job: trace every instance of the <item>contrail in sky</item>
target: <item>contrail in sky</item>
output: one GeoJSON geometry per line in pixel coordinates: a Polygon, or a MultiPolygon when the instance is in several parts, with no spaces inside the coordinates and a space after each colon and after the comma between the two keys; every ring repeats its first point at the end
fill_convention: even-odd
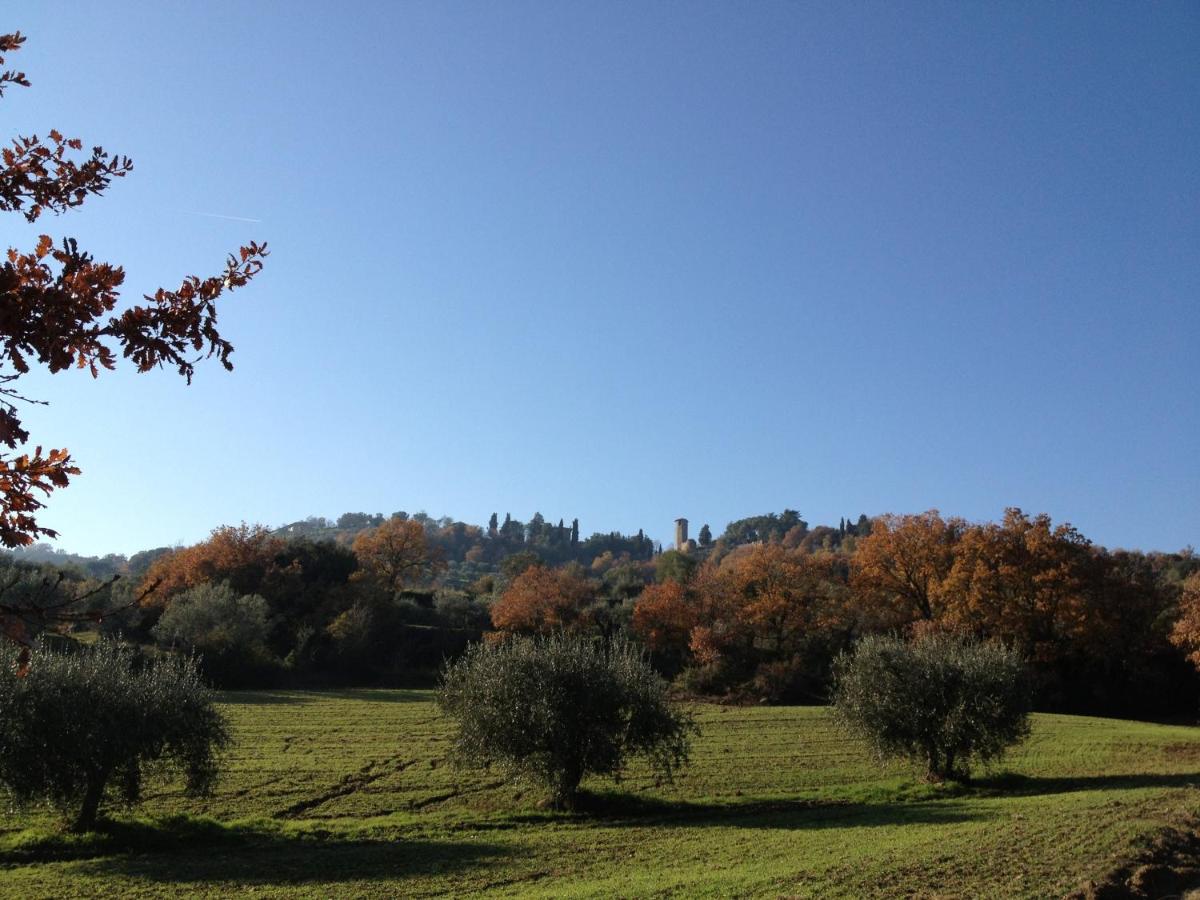
{"type": "Polygon", "coordinates": [[[197,216],[236,221],[251,223],[261,223],[262,219],[227,215],[190,211],[184,211],[189,214],[197,216]]]}

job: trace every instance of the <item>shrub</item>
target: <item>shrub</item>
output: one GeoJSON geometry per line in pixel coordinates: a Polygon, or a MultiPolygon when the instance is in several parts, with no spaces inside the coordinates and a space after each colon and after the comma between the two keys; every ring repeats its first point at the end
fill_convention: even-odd
{"type": "Polygon", "coordinates": [[[151,633],[163,646],[178,646],[190,653],[198,653],[203,671],[220,686],[231,687],[260,683],[267,677],[275,661],[267,645],[268,625],[268,606],[265,599],[257,595],[240,595],[226,583],[203,583],[178,594],[172,599],[151,633]]]}
{"type": "Polygon", "coordinates": [[[381,623],[388,611],[383,604],[374,604],[366,600],[359,600],[336,616],[325,628],[325,633],[332,641],[332,653],[327,661],[340,678],[352,683],[371,679],[384,649],[385,635],[390,637],[394,629],[381,623]]]}
{"type": "Polygon", "coordinates": [[[745,673],[724,659],[709,663],[690,666],[682,670],[675,680],[676,686],[687,694],[705,696],[728,696],[745,677],[745,673]]]}
{"type": "Polygon", "coordinates": [[[923,762],[931,779],[966,778],[972,758],[986,763],[999,757],[1008,747],[1028,736],[1031,694],[1025,664],[1016,652],[997,643],[983,643],[954,634],[932,633],[907,642],[897,637],[872,636],[862,639],[853,653],[844,653],[835,661],[833,699],[835,714],[844,725],[862,737],[882,756],[902,756],[923,762]]]}
{"type": "Polygon", "coordinates": [[[489,628],[491,623],[488,607],[482,603],[476,602],[464,591],[448,590],[440,590],[435,597],[435,608],[439,621],[446,627],[454,629],[481,632],[489,628]]]}
{"type": "Polygon", "coordinates": [[[16,650],[7,644],[0,648],[0,781],[18,804],[47,799],[65,810],[75,809],[74,830],[92,830],[101,802],[108,796],[132,805],[139,800],[144,775],[174,767],[184,773],[189,794],[207,794],[217,777],[218,751],[228,743],[227,724],[212,702],[212,694],[201,682],[193,659],[166,656],[137,666],[134,652],[111,641],[102,641],[95,646],[64,653],[39,646],[33,651],[27,675],[16,674],[16,650]]]}
{"type": "Polygon", "coordinates": [[[690,716],[669,701],[666,685],[650,667],[643,655],[621,640],[606,644],[561,634],[548,637],[516,637],[497,643],[472,645],[460,659],[445,666],[438,702],[442,710],[458,722],[454,743],[458,763],[496,764],[511,775],[526,778],[549,788],[554,807],[574,809],[581,778],[590,774],[619,776],[629,756],[645,756],[658,773],[668,779],[686,760],[695,726],[690,716]]]}
{"type": "Polygon", "coordinates": [[[822,696],[816,689],[820,683],[819,676],[812,661],[801,654],[796,654],[787,659],[760,663],[750,684],[752,692],[764,701],[774,704],[813,702],[811,698],[822,696]]]}

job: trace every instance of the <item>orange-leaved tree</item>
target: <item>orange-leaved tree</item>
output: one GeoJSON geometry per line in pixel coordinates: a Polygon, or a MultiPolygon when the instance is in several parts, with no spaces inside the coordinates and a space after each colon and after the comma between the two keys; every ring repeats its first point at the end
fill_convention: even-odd
{"type": "Polygon", "coordinates": [[[779,542],[741,546],[718,562],[705,561],[685,586],[671,580],[645,588],[633,612],[633,627],[656,653],[673,660],[689,657],[703,665],[725,662],[751,670],[762,661],[791,658],[819,634],[840,635],[853,626],[845,595],[844,560],[835,554],[812,554],[787,548],[779,542]]]}
{"type": "Polygon", "coordinates": [[[788,658],[798,653],[817,632],[842,633],[848,626],[842,559],[833,554],[814,554],[786,548],[780,542],[740,547],[715,566],[704,565],[690,585],[699,602],[699,621],[690,638],[690,650],[697,661],[704,664],[726,661],[749,667],[766,660],[788,658]]]}
{"type": "Polygon", "coordinates": [[[967,526],[963,520],[955,518],[943,519],[936,509],[914,515],[884,515],[874,518],[871,534],[858,541],[851,567],[851,586],[863,607],[877,617],[881,626],[900,626],[923,620],[939,620],[941,587],[953,567],[956,547],[967,526]]]}
{"type": "Polygon", "coordinates": [[[273,535],[266,526],[243,524],[236,526],[223,526],[213,530],[208,539],[191,546],[178,549],[159,557],[150,566],[143,578],[144,590],[153,585],[156,589],[148,599],[153,605],[162,606],[174,595],[202,584],[226,582],[239,594],[259,593],[270,576],[277,574],[278,567],[291,564],[291,560],[282,560],[281,556],[287,545],[284,540],[273,535]]]}
{"type": "Polygon", "coordinates": [[[1188,659],[1200,669],[1200,572],[1195,572],[1183,581],[1179,602],[1179,616],[1172,629],[1170,639],[1172,643],[1188,651],[1188,659]]]}
{"type": "Polygon", "coordinates": [[[689,644],[693,630],[700,622],[700,610],[698,601],[683,584],[674,580],[665,581],[648,585],[638,597],[633,611],[632,622],[633,628],[643,639],[653,652],[682,658],[689,644]]]}
{"type": "Polygon", "coordinates": [[[352,548],[360,567],[353,577],[357,580],[370,580],[392,596],[403,588],[435,574],[446,566],[440,549],[430,542],[425,528],[421,522],[393,517],[377,527],[360,532],[355,538],[352,548]]]}
{"type": "MultiPolygon", "coordinates": [[[[93,377],[125,357],[138,372],[169,366],[190,382],[197,361],[214,356],[228,370],[233,346],[217,331],[217,298],[244,285],[260,271],[267,246],[251,242],[227,259],[221,272],[208,278],[187,275],[176,289],[158,289],[138,303],[116,310],[125,274],[121,266],[96,260],[69,237],[57,241],[42,233],[31,250],[8,249],[0,268],[0,442],[7,451],[0,449],[0,545],[13,548],[56,533],[38,522],[37,513],[52,490],[64,487],[80,472],[67,448],[49,448],[32,441],[21,420],[18,403],[33,402],[19,391],[19,380],[36,366],[53,373],[74,367],[88,370],[93,377]]],[[[16,213],[32,224],[46,212],[62,213],[80,205],[132,170],[131,160],[96,147],[85,153],[82,142],[51,128],[45,140],[36,135],[16,137],[0,151],[0,212],[16,213]]],[[[25,643],[32,628],[67,617],[67,610],[0,604],[0,629],[12,639],[25,643]]],[[[16,32],[0,35],[0,66],[8,54],[19,50],[26,38],[16,32]]],[[[10,86],[30,86],[23,71],[0,70],[0,98],[10,86]]]]}
{"type": "Polygon", "coordinates": [[[587,630],[592,624],[586,614],[587,608],[595,598],[595,587],[586,577],[578,565],[570,565],[556,570],[539,564],[527,568],[515,577],[491,608],[491,616],[494,627],[505,633],[544,634],[560,630],[587,630]]]}
{"type": "Polygon", "coordinates": [[[726,558],[721,567],[730,571],[735,591],[742,601],[738,617],[754,635],[754,642],[758,647],[780,655],[791,653],[814,632],[841,625],[845,597],[839,559],[831,554],[811,554],[788,549],[779,544],[759,544],[726,558]]]}
{"type": "MultiPolygon", "coordinates": [[[[1090,541],[1070,524],[1053,525],[1046,513],[1031,517],[1018,508],[1008,508],[1002,523],[973,526],[964,531],[955,549],[955,561],[950,571],[938,586],[940,618],[986,638],[998,638],[1014,644],[1037,663],[1060,659],[1069,649],[1090,642],[1102,647],[1106,640],[1094,640],[1105,631],[1108,616],[1104,606],[1104,560],[1095,553],[1090,541]]],[[[1109,641],[1120,636],[1109,633],[1109,641]]]]}

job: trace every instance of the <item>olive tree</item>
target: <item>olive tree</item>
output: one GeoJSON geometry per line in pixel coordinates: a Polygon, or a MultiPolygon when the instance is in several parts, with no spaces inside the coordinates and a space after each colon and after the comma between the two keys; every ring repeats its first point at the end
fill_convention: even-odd
{"type": "Polygon", "coordinates": [[[931,780],[968,777],[972,759],[988,763],[1028,735],[1031,694],[1025,663],[1017,652],[998,643],[982,642],[956,634],[934,633],[909,641],[893,636],[864,637],[852,652],[842,654],[834,663],[833,705],[836,717],[848,729],[865,739],[880,756],[904,756],[923,763],[931,780]]]}
{"type": "Polygon", "coordinates": [[[144,776],[169,769],[182,770],[189,795],[208,794],[218,774],[218,752],[229,743],[228,727],[190,658],[168,656],[141,662],[131,649],[106,640],[93,647],[64,652],[39,645],[33,649],[27,671],[20,675],[16,648],[0,645],[0,782],[19,805],[46,799],[74,816],[74,831],[93,830],[101,803],[108,797],[131,805],[139,801],[144,776]]]}
{"type": "Polygon", "coordinates": [[[511,775],[525,778],[548,788],[555,808],[574,809],[581,780],[588,774],[619,776],[627,760],[635,755],[647,758],[656,772],[669,779],[687,759],[694,724],[690,715],[670,702],[665,682],[652,670],[643,654],[622,641],[602,643],[561,633],[547,637],[513,637],[498,643],[474,643],[462,657],[446,666],[437,700],[442,710],[456,721],[455,754],[458,764],[496,765],[511,775]]]}

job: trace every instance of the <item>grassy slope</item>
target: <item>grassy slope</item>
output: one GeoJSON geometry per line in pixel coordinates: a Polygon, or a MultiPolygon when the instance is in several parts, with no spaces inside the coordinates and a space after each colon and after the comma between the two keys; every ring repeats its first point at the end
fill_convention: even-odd
{"type": "Polygon", "coordinates": [[[576,817],[540,812],[537,794],[503,784],[487,773],[458,773],[446,763],[447,731],[426,693],[397,691],[231,694],[228,709],[239,735],[225,782],[209,801],[185,801],[170,784],[149,795],[143,814],[105,837],[49,838],[50,814],[0,817],[0,893],[25,896],[160,896],[176,894],[223,896],[252,885],[257,896],[415,896],[488,890],[498,895],[564,897],[681,893],[690,896],[1058,896],[1103,871],[1141,836],[1200,804],[1200,729],[1056,716],[1037,716],[1033,738],[997,771],[970,790],[922,786],[901,766],[881,773],[859,749],[836,734],[823,709],[701,707],[702,729],[690,770],[673,786],[659,785],[637,768],[620,785],[598,780],[599,812],[576,817]]]}

